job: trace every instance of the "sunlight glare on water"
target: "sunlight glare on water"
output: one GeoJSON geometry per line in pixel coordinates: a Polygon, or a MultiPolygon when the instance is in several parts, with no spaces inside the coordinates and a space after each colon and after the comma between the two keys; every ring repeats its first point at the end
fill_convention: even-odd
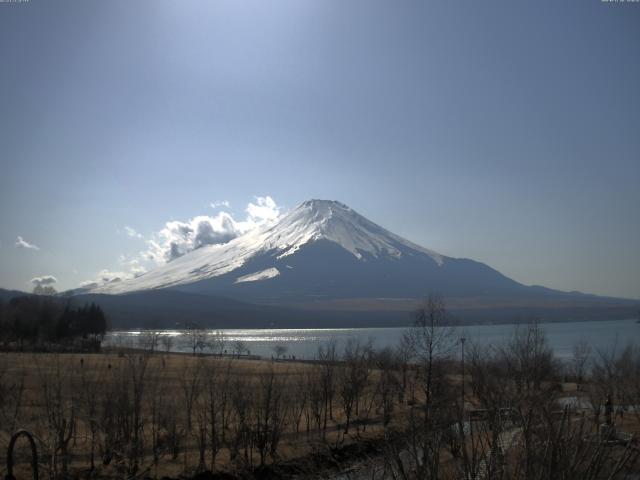
{"type": "MultiPolygon", "coordinates": [[[[274,355],[274,347],[279,346],[285,347],[287,358],[292,356],[298,359],[312,359],[316,357],[319,346],[328,344],[332,339],[336,340],[339,353],[349,337],[365,342],[371,341],[376,348],[395,347],[401,339],[407,328],[343,328],[341,329],[232,329],[210,330],[211,335],[220,331],[224,337],[224,350],[231,353],[238,342],[242,342],[250,354],[268,358],[274,355]]],[[[549,343],[558,358],[568,358],[572,355],[573,347],[579,341],[585,340],[595,349],[620,349],[640,338],[640,325],[634,320],[616,320],[610,321],[548,323],[542,325],[549,343]]],[[[454,336],[467,338],[470,344],[475,343],[482,345],[498,345],[509,340],[514,331],[515,325],[471,325],[457,328],[454,336]]],[[[109,332],[105,339],[104,345],[119,346],[137,346],[143,330],[109,332]]],[[[173,336],[172,351],[187,352],[191,350],[184,330],[166,330],[159,333],[163,335],[173,336]]]]}

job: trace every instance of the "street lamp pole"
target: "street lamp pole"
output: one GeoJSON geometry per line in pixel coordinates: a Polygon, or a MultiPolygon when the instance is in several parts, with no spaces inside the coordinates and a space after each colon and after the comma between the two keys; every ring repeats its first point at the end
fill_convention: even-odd
{"type": "Polygon", "coordinates": [[[462,377],[462,408],[464,411],[465,399],[465,377],[464,356],[464,347],[466,339],[465,337],[461,337],[460,339],[461,347],[461,355],[462,377]]]}

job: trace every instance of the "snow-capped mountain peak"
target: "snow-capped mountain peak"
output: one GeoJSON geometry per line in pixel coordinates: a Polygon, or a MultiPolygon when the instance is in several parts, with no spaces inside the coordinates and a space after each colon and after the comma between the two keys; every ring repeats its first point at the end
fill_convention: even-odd
{"type": "Polygon", "coordinates": [[[420,247],[386,230],[365,218],[344,204],[337,201],[321,200],[310,200],[303,203],[281,219],[273,229],[275,244],[281,251],[280,258],[293,253],[310,241],[323,239],[338,244],[359,259],[367,255],[377,257],[384,255],[399,258],[406,249],[418,250],[429,255],[440,265],[444,258],[435,252],[420,247]]]}
{"type": "MultiPolygon", "coordinates": [[[[192,283],[228,274],[237,270],[259,257],[266,254],[275,261],[283,261],[305,247],[321,240],[337,245],[361,261],[373,258],[399,259],[406,256],[428,256],[440,267],[446,258],[437,253],[414,244],[388,231],[367,219],[340,202],[324,200],[309,200],[272,222],[223,244],[204,246],[134,279],[107,284],[92,290],[97,293],[122,293],[139,290],[162,288],[192,283]]],[[[266,265],[263,271],[244,272],[235,279],[239,283],[245,283],[249,278],[253,281],[266,281],[278,277],[276,265],[266,265]]]]}

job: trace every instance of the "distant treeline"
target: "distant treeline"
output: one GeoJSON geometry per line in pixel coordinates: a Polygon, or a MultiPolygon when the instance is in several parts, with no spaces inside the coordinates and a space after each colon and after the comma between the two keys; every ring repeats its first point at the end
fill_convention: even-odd
{"type": "Polygon", "coordinates": [[[73,307],[69,302],[54,297],[32,295],[12,298],[7,302],[0,301],[0,340],[5,348],[47,348],[55,345],[66,348],[77,348],[98,350],[102,339],[107,329],[107,320],[103,311],[99,306],[92,303],[77,307],[73,307]]]}

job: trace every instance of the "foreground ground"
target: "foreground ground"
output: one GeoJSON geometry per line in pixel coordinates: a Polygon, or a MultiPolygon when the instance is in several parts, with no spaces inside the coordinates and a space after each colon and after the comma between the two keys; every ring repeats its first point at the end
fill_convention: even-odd
{"type": "MultiPolygon", "coordinates": [[[[619,475],[636,470],[637,450],[632,441],[603,448],[597,426],[605,420],[589,407],[562,409],[557,398],[577,396],[588,401],[587,386],[562,381],[541,370],[539,379],[518,380],[518,372],[477,357],[470,360],[465,370],[467,388],[463,390],[462,375],[455,362],[415,363],[390,352],[376,352],[354,343],[341,359],[331,349],[320,353],[317,362],[291,362],[125,350],[93,354],[0,353],[0,455],[4,454],[11,432],[24,427],[36,436],[40,459],[41,478],[189,478],[199,474],[245,476],[367,478],[520,478],[611,478],[620,462],[619,475]],[[563,457],[585,457],[579,465],[563,465],[563,457]],[[550,469],[547,477],[529,475],[544,468],[550,469]]],[[[640,431],[637,414],[617,415],[613,419],[620,431],[632,434],[640,431]]],[[[16,454],[18,478],[30,478],[26,445],[20,442],[16,454]]]]}
{"type": "MultiPolygon", "coordinates": [[[[10,432],[24,427],[38,437],[42,467],[47,471],[83,471],[90,468],[92,453],[95,474],[117,477],[127,472],[161,477],[195,473],[200,470],[230,471],[287,461],[354,442],[378,438],[381,431],[381,419],[371,392],[360,392],[357,415],[353,414],[349,431],[345,434],[345,415],[335,392],[328,408],[326,421],[319,366],[307,363],[248,360],[236,358],[128,351],[102,354],[1,353],[3,390],[1,442],[7,446],[10,432]],[[216,452],[212,463],[212,447],[216,452]]],[[[19,447],[16,458],[25,464],[27,449],[19,447]]],[[[335,375],[335,367],[330,365],[330,375],[335,375]]]]}

